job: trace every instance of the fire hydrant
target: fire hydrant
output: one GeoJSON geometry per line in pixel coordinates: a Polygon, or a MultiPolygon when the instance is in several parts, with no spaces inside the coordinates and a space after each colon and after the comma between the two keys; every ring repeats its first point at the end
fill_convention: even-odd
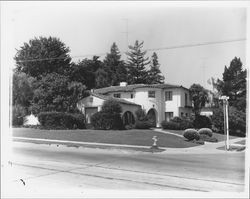
{"type": "Polygon", "coordinates": [[[157,136],[153,136],[152,140],[154,141],[153,145],[152,145],[151,149],[158,149],[157,142],[158,141],[157,136]]]}

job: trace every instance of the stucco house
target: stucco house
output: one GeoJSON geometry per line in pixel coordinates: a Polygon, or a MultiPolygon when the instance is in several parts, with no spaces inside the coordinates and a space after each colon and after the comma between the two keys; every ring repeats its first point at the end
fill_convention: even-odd
{"type": "Polygon", "coordinates": [[[156,127],[160,127],[160,123],[164,120],[168,120],[176,116],[190,116],[192,109],[192,105],[189,90],[184,87],[179,85],[163,84],[155,84],[151,85],[141,84],[128,85],[124,82],[121,82],[119,86],[114,86],[98,89],[92,90],[91,95],[79,101],[77,106],[79,110],[81,110],[83,114],[85,114],[87,123],[90,123],[90,117],[96,112],[101,110],[102,105],[104,101],[108,99],[113,98],[117,99],[120,103],[122,107],[122,118],[125,124],[134,123],[135,119],[135,111],[140,107],[145,110],[148,115],[153,119],[156,127]]]}

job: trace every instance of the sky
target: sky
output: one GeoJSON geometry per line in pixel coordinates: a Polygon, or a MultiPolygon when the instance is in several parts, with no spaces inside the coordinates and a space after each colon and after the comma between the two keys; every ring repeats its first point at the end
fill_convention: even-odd
{"type": "MultiPolygon", "coordinates": [[[[165,78],[166,83],[182,85],[189,88],[192,83],[198,83],[211,90],[211,85],[208,85],[207,80],[212,77],[217,78],[222,78],[222,74],[225,66],[229,66],[230,62],[235,56],[241,59],[245,68],[246,64],[246,40],[209,45],[181,48],[157,50],[153,51],[149,49],[167,48],[173,46],[192,45],[200,43],[213,42],[229,40],[246,39],[246,23],[247,17],[246,8],[238,6],[234,6],[211,4],[204,4],[198,5],[194,2],[189,4],[181,4],[165,2],[81,2],[63,2],[4,2],[3,7],[2,20],[4,29],[3,33],[6,37],[6,49],[10,67],[15,65],[13,58],[16,52],[24,43],[35,37],[44,36],[51,36],[60,38],[71,50],[70,54],[72,57],[81,56],[73,59],[75,61],[86,58],[91,58],[92,56],[109,52],[111,44],[115,41],[121,52],[127,51],[127,43],[132,46],[136,40],[144,41],[144,49],[147,50],[147,56],[151,57],[152,53],[156,52],[159,58],[160,68],[165,78]],[[125,33],[128,32],[128,41],[125,33]]],[[[126,59],[126,55],[122,54],[123,59],[126,59]]],[[[102,55],[100,59],[105,58],[102,55]]]]}

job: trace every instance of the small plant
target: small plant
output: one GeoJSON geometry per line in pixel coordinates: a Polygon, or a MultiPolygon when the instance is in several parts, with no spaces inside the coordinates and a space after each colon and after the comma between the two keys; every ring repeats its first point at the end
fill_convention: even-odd
{"type": "Polygon", "coordinates": [[[199,140],[200,138],[199,133],[194,129],[186,129],[184,132],[183,136],[188,140],[190,141],[195,140],[199,140]]]}
{"type": "Polygon", "coordinates": [[[211,129],[207,128],[202,128],[197,132],[201,135],[206,135],[210,137],[212,137],[213,134],[211,129]]]}

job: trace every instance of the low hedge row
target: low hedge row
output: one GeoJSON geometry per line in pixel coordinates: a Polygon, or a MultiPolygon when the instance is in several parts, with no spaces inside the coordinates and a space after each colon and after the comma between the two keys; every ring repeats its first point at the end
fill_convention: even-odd
{"type": "Polygon", "coordinates": [[[59,129],[82,129],[86,128],[85,123],[85,118],[83,114],[70,113],[58,112],[42,112],[38,114],[38,119],[41,125],[46,128],[59,129]]]}

